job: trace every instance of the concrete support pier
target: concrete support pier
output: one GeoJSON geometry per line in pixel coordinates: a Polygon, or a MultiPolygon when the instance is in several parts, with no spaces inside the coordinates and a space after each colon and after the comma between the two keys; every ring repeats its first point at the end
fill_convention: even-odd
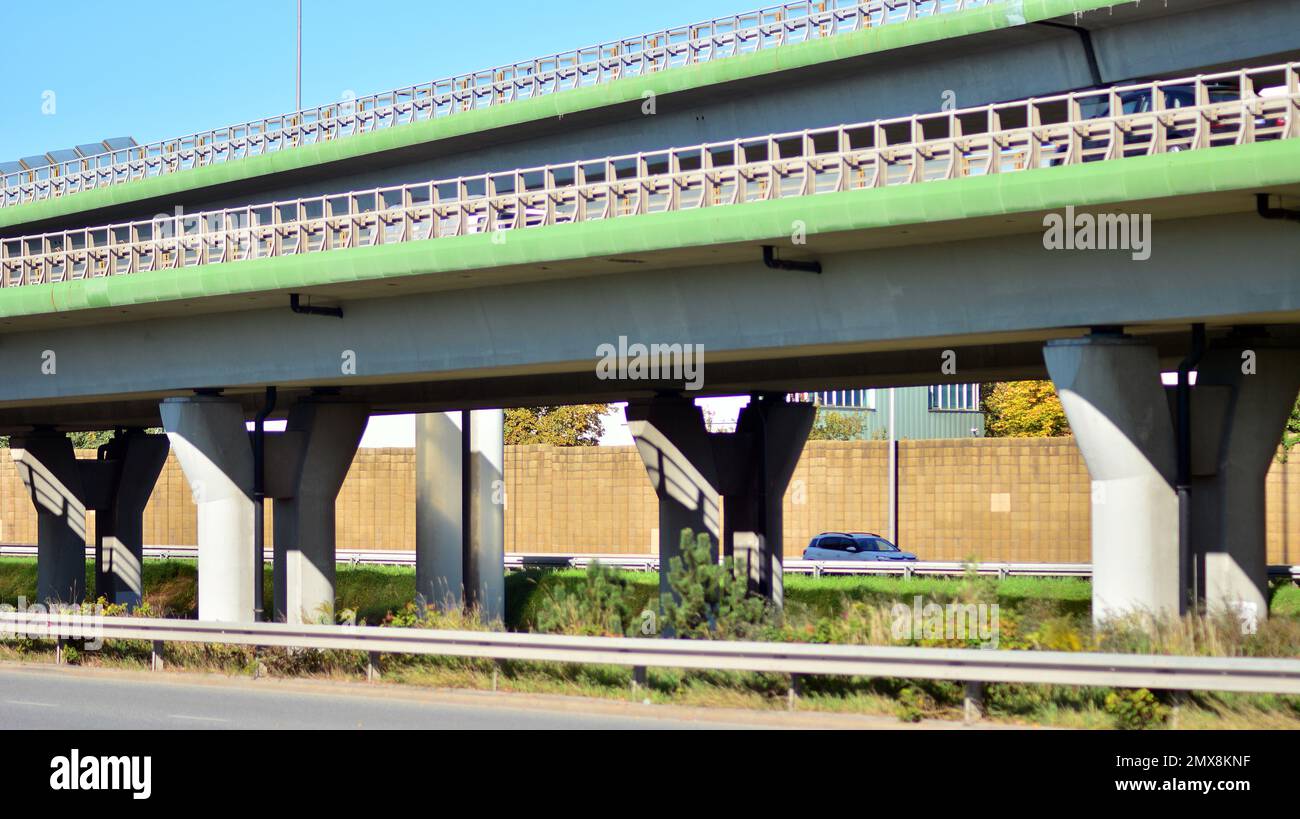
{"type": "Polygon", "coordinates": [[[170,447],[166,436],[145,433],[141,430],[130,430],[117,436],[100,448],[100,457],[91,467],[97,474],[94,480],[87,481],[87,490],[97,496],[88,500],[88,505],[96,510],[95,594],[111,603],[126,605],[133,609],[141,603],[143,592],[143,517],[145,508],[166,462],[170,447]]]}
{"type": "Polygon", "coordinates": [[[250,623],[254,617],[254,571],[260,576],[261,565],[255,567],[252,552],[255,505],[253,499],[253,454],[241,404],[212,395],[166,399],[160,406],[163,425],[189,483],[198,511],[198,596],[199,620],[250,623]]]}
{"type": "Polygon", "coordinates": [[[1197,384],[1193,392],[1192,570],[1197,592],[1210,612],[1228,609],[1240,617],[1248,629],[1268,616],[1268,598],[1265,485],[1287,419],[1300,391],[1300,349],[1279,347],[1265,338],[1230,338],[1208,350],[1199,367],[1197,384]]]}
{"type": "Polygon", "coordinates": [[[736,433],[732,435],[713,435],[723,494],[723,555],[734,557],[736,570],[747,575],[751,591],[765,597],[778,607],[783,606],[783,502],[785,493],[815,420],[816,407],[805,403],[787,403],[783,395],[763,395],[754,397],[739,415],[736,433]]]}
{"type": "Polygon", "coordinates": [[[504,477],[504,411],[496,410],[428,414],[417,416],[416,455],[417,506],[416,510],[417,602],[447,610],[464,606],[476,608],[487,622],[504,617],[504,513],[506,499],[504,477]]]}
{"type": "Polygon", "coordinates": [[[38,515],[37,603],[52,603],[75,604],[85,601],[86,510],[81,475],[71,441],[63,433],[42,430],[11,439],[11,454],[23,483],[29,492],[38,515]]]}
{"type": "Polygon", "coordinates": [[[1092,479],[1093,619],[1098,622],[1128,614],[1181,615],[1185,605],[1179,576],[1178,503],[1175,491],[1176,456],[1174,432],[1155,348],[1123,336],[1096,334],[1086,338],[1049,342],[1043,354],[1092,479]]]}
{"type": "MultiPolygon", "coordinates": [[[[268,463],[268,494],[274,497],[274,609],[276,621],[295,623],[334,623],[336,547],[336,501],[370,417],[368,405],[315,397],[294,404],[280,446],[268,446],[268,453],[279,451],[275,463],[268,463]]],[[[268,445],[275,439],[268,435],[268,445]]]]}
{"type": "Polygon", "coordinates": [[[98,459],[78,460],[69,437],[49,429],[13,437],[10,452],[38,513],[38,565],[37,594],[39,602],[79,603],[85,600],[85,552],[88,511],[96,511],[95,596],[134,608],[142,598],[143,512],[168,454],[167,438],[135,430],[125,431],[100,448],[98,459]]]}
{"type": "Polygon", "coordinates": [[[661,396],[649,401],[630,403],[626,410],[629,429],[659,500],[659,529],[660,595],[671,593],[668,581],[671,560],[680,556],[681,530],[689,528],[697,535],[707,532],[712,542],[711,558],[717,561],[721,515],[719,477],[715,463],[713,445],[700,408],[689,397],[661,396]]]}
{"type": "Polygon", "coordinates": [[[504,410],[478,410],[466,414],[468,421],[468,445],[464,450],[466,498],[465,602],[467,606],[478,610],[485,621],[490,622],[503,619],[505,614],[504,566],[505,503],[504,458],[504,410]]]}
{"type": "Polygon", "coordinates": [[[463,412],[451,412],[416,415],[416,603],[422,606],[433,606],[445,611],[461,608],[464,604],[463,482],[462,478],[463,412]]]}

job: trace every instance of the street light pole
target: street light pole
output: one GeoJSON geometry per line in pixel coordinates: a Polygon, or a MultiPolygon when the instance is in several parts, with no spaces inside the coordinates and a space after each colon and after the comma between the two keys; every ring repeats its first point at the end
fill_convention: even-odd
{"type": "Polygon", "coordinates": [[[297,53],[296,60],[296,84],[295,111],[302,111],[301,76],[302,52],[302,0],[297,0],[297,15],[296,38],[297,53]]]}
{"type": "Polygon", "coordinates": [[[891,387],[888,392],[888,433],[887,437],[888,449],[888,508],[889,534],[890,542],[898,546],[898,466],[897,462],[898,446],[895,424],[895,388],[891,387]]]}

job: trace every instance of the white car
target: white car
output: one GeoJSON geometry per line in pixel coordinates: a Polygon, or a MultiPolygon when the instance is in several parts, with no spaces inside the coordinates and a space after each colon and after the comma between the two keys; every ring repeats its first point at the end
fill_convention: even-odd
{"type": "Polygon", "coordinates": [[[870,533],[847,533],[831,532],[814,536],[803,554],[803,559],[811,561],[869,561],[914,562],[918,559],[915,554],[903,551],[883,537],[870,533]]]}

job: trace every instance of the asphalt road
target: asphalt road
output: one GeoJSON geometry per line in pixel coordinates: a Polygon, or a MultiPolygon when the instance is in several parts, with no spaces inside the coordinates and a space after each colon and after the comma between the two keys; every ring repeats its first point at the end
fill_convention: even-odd
{"type": "Polygon", "coordinates": [[[151,680],[42,669],[0,668],[0,729],[550,729],[730,729],[756,726],[721,720],[690,720],[620,713],[578,712],[571,703],[546,707],[515,708],[503,700],[514,695],[476,696],[491,702],[464,702],[477,695],[440,698],[435,694],[416,699],[375,686],[373,694],[355,692],[350,685],[341,694],[325,691],[329,683],[287,689],[277,685],[238,680],[194,682],[177,679],[151,680]]]}

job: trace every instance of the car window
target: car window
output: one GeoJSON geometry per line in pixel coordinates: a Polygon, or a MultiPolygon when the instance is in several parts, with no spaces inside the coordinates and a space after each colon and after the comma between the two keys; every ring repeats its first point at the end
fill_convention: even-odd
{"type": "Polygon", "coordinates": [[[826,537],[822,538],[819,545],[822,548],[834,551],[848,551],[848,548],[855,545],[851,539],[835,536],[837,537],[826,537]]]}
{"type": "Polygon", "coordinates": [[[865,537],[863,538],[858,538],[859,545],[859,549],[863,551],[880,552],[894,552],[898,549],[882,538],[874,537],[865,537]]]}

